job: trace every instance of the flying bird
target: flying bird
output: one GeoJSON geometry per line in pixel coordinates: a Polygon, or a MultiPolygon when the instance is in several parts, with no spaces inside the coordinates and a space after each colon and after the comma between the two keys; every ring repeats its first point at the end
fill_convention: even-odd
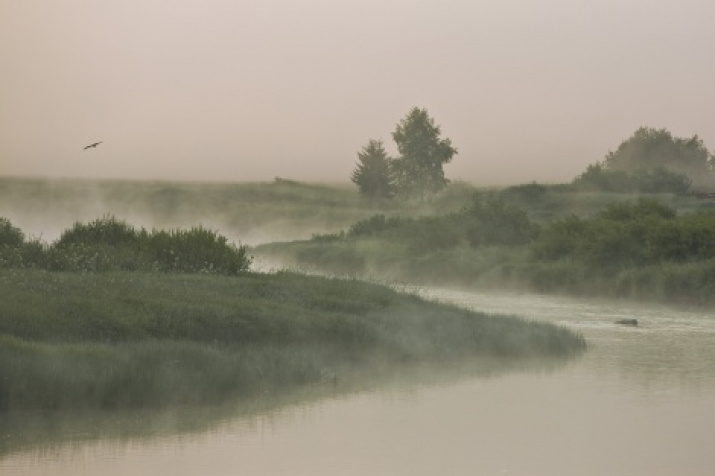
{"type": "Polygon", "coordinates": [[[98,145],[102,143],[102,141],[98,142],[96,142],[92,144],[85,146],[83,150],[85,150],[91,148],[96,148],[98,145]]]}

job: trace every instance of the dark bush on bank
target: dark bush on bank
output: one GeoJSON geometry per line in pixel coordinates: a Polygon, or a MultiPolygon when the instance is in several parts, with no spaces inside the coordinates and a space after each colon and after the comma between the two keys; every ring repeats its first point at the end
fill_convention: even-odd
{"type": "MultiPolygon", "coordinates": [[[[106,217],[87,223],[75,223],[72,228],[63,232],[58,240],[51,245],[47,245],[37,240],[26,242],[15,239],[12,246],[0,246],[0,267],[13,268],[35,268],[56,271],[82,271],[86,272],[124,270],[135,271],[200,272],[234,275],[248,270],[252,261],[245,246],[236,246],[214,231],[199,226],[186,230],[154,230],[150,232],[142,228],[136,228],[114,217],[106,217]]],[[[12,229],[8,221],[8,229],[12,229]]]]}
{"type": "Polygon", "coordinates": [[[586,219],[573,216],[554,222],[545,228],[533,246],[533,255],[538,260],[559,260],[566,259],[600,268],[616,268],[651,265],[663,262],[686,262],[701,261],[715,258],[715,214],[702,212],[677,217],[676,211],[653,200],[641,199],[633,203],[625,202],[612,205],[593,218],[586,219]]]}

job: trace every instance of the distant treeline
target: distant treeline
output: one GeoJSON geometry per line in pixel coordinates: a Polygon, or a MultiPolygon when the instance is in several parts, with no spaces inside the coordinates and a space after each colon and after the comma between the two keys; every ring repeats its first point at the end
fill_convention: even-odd
{"type": "Polygon", "coordinates": [[[86,223],[75,223],[73,227],[63,232],[58,240],[50,244],[34,239],[27,240],[22,231],[5,218],[0,217],[0,268],[31,268],[55,271],[113,271],[117,270],[138,271],[195,272],[235,275],[249,270],[251,259],[247,254],[247,248],[229,243],[227,239],[216,232],[199,226],[186,230],[147,230],[143,228],[137,228],[112,216],[108,216],[86,223]]]}

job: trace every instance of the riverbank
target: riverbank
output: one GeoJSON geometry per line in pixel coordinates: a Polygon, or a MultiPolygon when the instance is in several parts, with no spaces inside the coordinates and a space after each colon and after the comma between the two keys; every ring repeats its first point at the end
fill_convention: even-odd
{"type": "Polygon", "coordinates": [[[448,362],[466,358],[528,359],[535,357],[567,357],[585,350],[584,338],[564,328],[510,317],[492,316],[434,303],[384,287],[355,280],[312,277],[292,273],[260,274],[252,273],[240,276],[138,272],[82,273],[8,269],[0,271],[0,404],[0,411],[137,408],[216,402],[243,396],[248,397],[335,381],[388,364],[403,365],[419,362],[448,362]]]}
{"type": "Polygon", "coordinates": [[[575,215],[542,223],[532,220],[525,210],[508,201],[506,192],[486,199],[476,197],[472,206],[457,214],[394,218],[378,215],[354,224],[349,230],[336,234],[315,236],[310,240],[263,244],[252,249],[251,253],[260,261],[280,263],[283,267],[333,275],[346,275],[391,282],[432,286],[449,286],[467,289],[511,289],[523,291],[588,297],[621,298],[645,302],[655,301],[680,305],[711,306],[715,301],[715,216],[709,208],[682,214],[652,197],[613,203],[592,216],[580,217],[575,215]]]}

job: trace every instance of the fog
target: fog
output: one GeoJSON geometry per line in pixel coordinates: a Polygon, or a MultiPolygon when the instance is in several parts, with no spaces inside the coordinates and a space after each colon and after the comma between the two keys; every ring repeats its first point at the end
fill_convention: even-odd
{"type": "Polygon", "coordinates": [[[593,2],[541,1],[343,1],[176,1],[4,0],[0,6],[0,176],[246,181],[270,180],[277,175],[303,181],[347,181],[359,150],[369,138],[384,139],[390,152],[396,152],[390,136],[396,124],[414,105],[426,108],[460,152],[445,169],[447,177],[483,184],[568,181],[643,125],[669,129],[677,136],[701,135],[706,144],[715,144],[715,98],[710,92],[715,79],[714,31],[715,4],[701,0],[656,3],[643,0],[593,2]],[[84,151],[83,146],[103,140],[97,148],[84,151]]]}

